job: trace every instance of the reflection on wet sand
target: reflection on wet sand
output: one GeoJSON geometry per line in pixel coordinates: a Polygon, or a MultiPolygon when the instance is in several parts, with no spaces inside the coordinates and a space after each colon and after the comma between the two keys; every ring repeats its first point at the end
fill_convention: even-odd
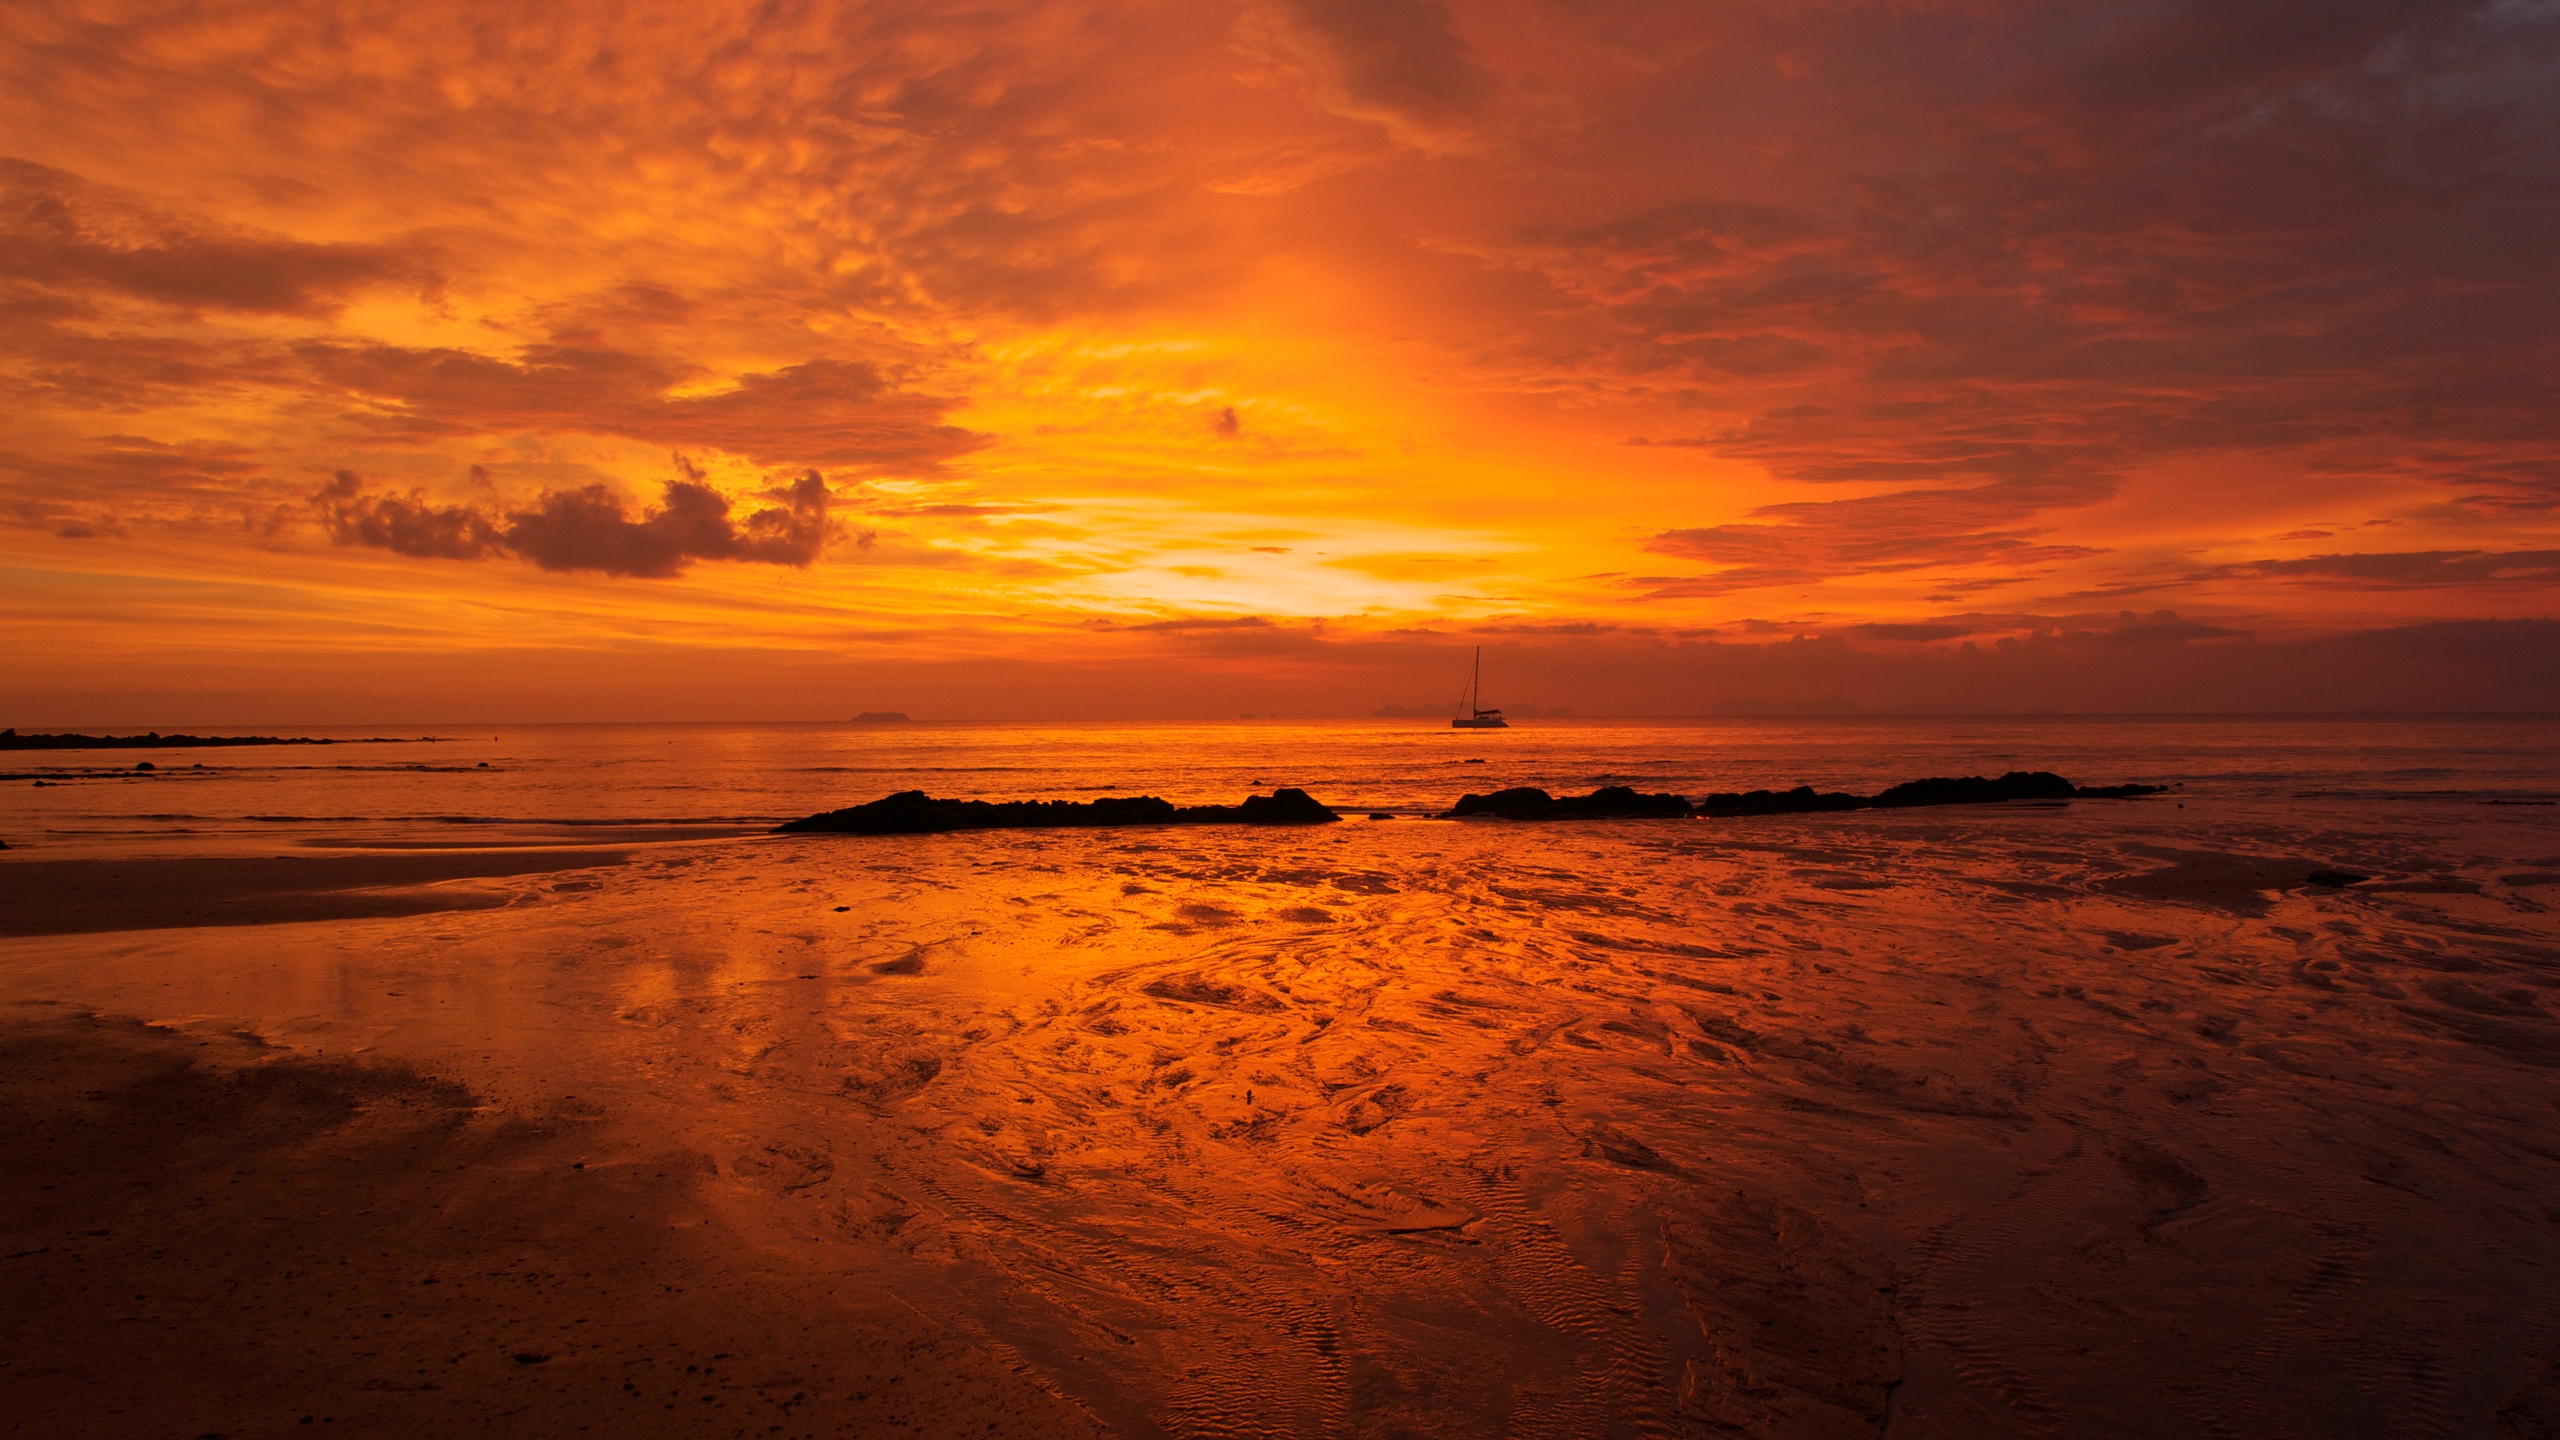
{"type": "Polygon", "coordinates": [[[2550,1410],[2560,1232],[2554,891],[2560,833],[2533,813],[2455,806],[2286,813],[2086,802],[2066,808],[1609,825],[1347,824],[1302,832],[1130,831],[899,838],[797,836],[640,852],[577,892],[528,876],[506,908],[344,924],[8,942],[9,993],[145,1017],[193,1034],[245,1029],[291,1054],[388,1056],[473,1088],[476,1119],[555,1133],[572,1095],[590,1164],[682,1151],[708,1157],[693,1196],[762,1267],[900,1301],[1121,1434],[1912,1435],[2487,1435],[2550,1410]],[[2306,883],[2322,867],[2375,877],[2347,888],[2306,883]]]}

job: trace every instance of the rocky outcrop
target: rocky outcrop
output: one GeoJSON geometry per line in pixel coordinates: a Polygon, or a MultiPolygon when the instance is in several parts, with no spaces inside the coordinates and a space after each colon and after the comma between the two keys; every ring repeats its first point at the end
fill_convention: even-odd
{"type": "Polygon", "coordinates": [[[1608,786],[1579,797],[1555,797],[1537,787],[1519,787],[1482,795],[1466,794],[1447,813],[1450,817],[1493,816],[1510,819],[1681,818],[1693,813],[1686,798],[1671,794],[1643,794],[1625,786],[1608,786]]]}
{"type": "Polygon", "coordinates": [[[111,736],[70,733],[21,735],[13,729],[0,730],[0,750],[138,749],[408,743],[398,739],[375,737],[359,740],[343,740],[311,737],[162,735],[156,732],[139,735],[111,736]]]}
{"type": "Polygon", "coordinates": [[[263,736],[207,737],[184,735],[96,736],[70,733],[21,735],[13,729],[0,730],[0,750],[125,749],[332,744],[337,742],[325,739],[263,736]]]}
{"type": "Polygon", "coordinates": [[[1721,818],[1948,805],[2085,798],[2125,798],[2162,792],[2164,787],[2138,784],[2080,788],[2054,773],[2010,772],[1996,779],[1974,776],[1957,778],[1935,777],[1899,784],[1873,796],[1817,791],[1808,785],[1785,791],[1714,792],[1693,803],[1678,795],[1640,793],[1626,786],[1610,786],[1580,797],[1553,797],[1541,788],[1521,787],[1485,794],[1466,794],[1446,814],[1451,817],[1486,816],[1520,820],[1612,818],[1674,818],[1693,814],[1721,818]]]}
{"type": "Polygon", "coordinates": [[[1297,788],[1284,788],[1265,796],[1249,796],[1236,806],[1178,806],[1154,796],[1100,797],[1091,801],[989,801],[938,799],[920,791],[900,792],[866,804],[814,815],[777,826],[777,833],[921,834],[984,830],[1228,824],[1267,825],[1318,824],[1337,820],[1341,817],[1297,788]]]}
{"type": "Polygon", "coordinates": [[[1719,817],[1809,813],[1867,808],[1872,802],[1869,797],[1836,792],[1816,792],[1811,786],[1800,786],[1784,792],[1765,790],[1708,794],[1698,804],[1698,813],[1719,817]]]}

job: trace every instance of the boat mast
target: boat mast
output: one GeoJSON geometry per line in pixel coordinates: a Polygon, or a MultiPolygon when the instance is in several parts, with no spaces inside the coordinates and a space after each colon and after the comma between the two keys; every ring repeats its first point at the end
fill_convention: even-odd
{"type": "Polygon", "coordinates": [[[1470,715],[1480,713],[1480,699],[1481,645],[1475,647],[1474,663],[1468,705],[1470,715]]]}

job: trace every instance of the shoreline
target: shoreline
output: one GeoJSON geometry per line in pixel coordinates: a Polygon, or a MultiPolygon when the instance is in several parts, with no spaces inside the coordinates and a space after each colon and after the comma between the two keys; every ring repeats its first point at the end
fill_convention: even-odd
{"type": "Polygon", "coordinates": [[[454,881],[503,878],[627,865],[628,849],[572,849],[245,858],[228,857],[29,859],[0,863],[0,939],[213,926],[237,926],[397,917],[451,910],[493,908],[507,902],[490,891],[439,887],[454,881]]]}
{"type": "MultiPolygon", "coordinates": [[[[0,1008],[0,1085],[28,1168],[0,1283],[53,1309],[12,1329],[36,1424],[120,1434],[267,1433],[306,1414],[404,1434],[468,1430],[501,1413],[525,1433],[856,1430],[972,1433],[1035,1386],[1121,1433],[1191,1433],[1250,1404],[1270,1434],[1494,1434],[1591,1387],[1651,1429],[1811,1434],[2004,1434],[2041,1414],[2171,1432],[2197,1414],[2278,1416],[2305,1433],[2425,1432],[2543,1407],[2551,1305],[2532,1287],[2560,1232],[2497,1197],[2550,1189],[2554,1159],[2528,1149],[2560,1071],[2548,986],[2551,811],[2463,811],[2461,829],[2379,805],[2271,831],[2262,813],[2193,807],[1949,808],[1708,825],[1202,827],[631,848],[625,866],[441,885],[507,901],[488,915],[27,940],[9,958],[13,1007],[0,1008]],[[80,1336],[170,1375],[172,1399],[130,1394],[80,1336]],[[27,1064],[11,1013],[78,1063],[27,1064]],[[1988,1386],[1967,1368],[1988,1354],[2016,1383],[1988,1386]],[[2138,1336],[2109,1321],[2130,1308],[2162,1317],[2138,1336]]],[[[355,856],[340,880],[584,856],[355,856]]]]}

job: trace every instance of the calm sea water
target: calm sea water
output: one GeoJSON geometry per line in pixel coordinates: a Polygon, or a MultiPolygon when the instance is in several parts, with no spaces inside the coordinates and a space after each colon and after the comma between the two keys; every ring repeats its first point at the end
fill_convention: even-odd
{"type": "MultiPolygon", "coordinates": [[[[12,753],[0,759],[0,840],[32,856],[277,852],[314,847],[465,847],[719,835],[917,788],[945,797],[1002,799],[1153,793],[1178,803],[1231,802],[1252,791],[1296,785],[1341,810],[1436,814],[1464,793],[1525,784],[1571,794],[1609,783],[1685,794],[1802,784],[1864,792],[1917,777],[2044,768],[2083,784],[2172,783],[2230,800],[2548,800],[2560,793],[2560,718],[2160,717],[1926,718],[1533,721],[1504,732],[1461,732],[1419,721],[857,726],[838,724],[535,725],[437,731],[432,740],[305,747],[12,753]]],[[[324,727],[288,733],[361,741],[381,730],[324,727]]]]}

